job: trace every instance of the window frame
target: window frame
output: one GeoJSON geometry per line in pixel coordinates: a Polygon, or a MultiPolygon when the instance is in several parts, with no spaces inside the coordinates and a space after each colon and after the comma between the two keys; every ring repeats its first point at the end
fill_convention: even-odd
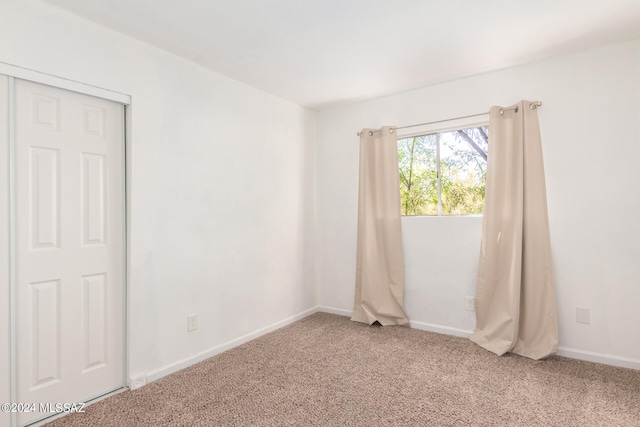
{"type": "Polygon", "coordinates": [[[426,217],[430,218],[437,217],[471,217],[482,216],[482,214],[469,214],[447,215],[442,214],[441,178],[440,155],[440,134],[460,130],[479,127],[485,127],[489,128],[489,119],[488,112],[486,118],[482,120],[474,119],[476,120],[462,120],[454,119],[450,121],[459,123],[457,124],[445,127],[439,126],[427,125],[418,127],[418,130],[414,130],[405,133],[401,132],[396,134],[398,140],[416,137],[432,135],[436,134],[436,177],[438,200],[436,215],[407,215],[401,214],[402,218],[419,217],[426,217]]]}

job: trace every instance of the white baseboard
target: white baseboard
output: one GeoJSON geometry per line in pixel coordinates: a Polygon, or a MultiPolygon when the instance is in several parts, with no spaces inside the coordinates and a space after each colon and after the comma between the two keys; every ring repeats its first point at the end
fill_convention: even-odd
{"type": "MultiPolygon", "coordinates": [[[[586,351],[565,347],[558,347],[557,355],[573,359],[580,360],[620,367],[640,370],[640,360],[633,359],[607,354],[598,353],[586,351]]],[[[423,322],[417,321],[410,321],[410,326],[415,329],[427,331],[466,338],[470,337],[473,331],[464,330],[456,328],[423,322]]],[[[318,306],[316,311],[351,317],[353,311],[349,310],[323,306],[318,306]]]]}
{"type": "Polygon", "coordinates": [[[145,378],[144,385],[181,370],[216,355],[248,342],[261,336],[278,329],[293,323],[310,315],[318,311],[318,307],[316,306],[290,317],[227,342],[178,361],[147,373],[132,375],[129,381],[130,385],[141,384],[141,378],[145,378]]]}
{"type": "MultiPolygon", "coordinates": [[[[468,338],[471,335],[472,331],[467,331],[451,327],[438,325],[417,321],[410,321],[410,326],[415,329],[433,332],[443,334],[456,336],[468,338]]],[[[318,306],[316,311],[351,317],[354,311],[324,306],[318,306]]]]}
{"type": "Polygon", "coordinates": [[[332,307],[322,306],[317,306],[317,311],[322,312],[339,315],[343,316],[350,317],[352,316],[353,312],[352,310],[341,309],[332,307]]]}
{"type": "Polygon", "coordinates": [[[564,347],[558,347],[557,355],[573,359],[581,360],[631,369],[640,370],[640,360],[622,357],[609,354],[605,354],[587,351],[564,347]]]}
{"type": "MultiPolygon", "coordinates": [[[[147,373],[134,374],[130,378],[130,386],[134,389],[136,384],[140,386],[149,383],[240,345],[273,331],[293,323],[317,312],[322,312],[344,316],[351,317],[353,311],[338,308],[323,306],[316,306],[300,313],[225,343],[147,373]]],[[[604,354],[563,347],[559,347],[557,354],[564,357],[626,368],[640,370],[640,360],[632,359],[608,354],[604,354]]],[[[452,327],[417,321],[410,321],[410,326],[415,329],[466,338],[470,336],[473,332],[452,327]]]]}
{"type": "Polygon", "coordinates": [[[427,331],[442,334],[449,335],[466,338],[470,337],[473,331],[469,331],[447,326],[432,324],[424,322],[416,321],[410,321],[410,326],[415,329],[427,331]]]}

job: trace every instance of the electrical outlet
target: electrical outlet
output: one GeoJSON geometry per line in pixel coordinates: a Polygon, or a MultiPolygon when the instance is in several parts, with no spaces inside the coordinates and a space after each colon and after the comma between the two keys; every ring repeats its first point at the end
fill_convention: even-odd
{"type": "Polygon", "coordinates": [[[471,311],[475,311],[475,297],[470,296],[466,296],[465,299],[465,304],[466,310],[471,311]]]}
{"type": "Polygon", "coordinates": [[[133,377],[132,376],[129,380],[129,386],[130,390],[134,390],[143,386],[146,385],[147,380],[145,374],[133,377]]]}
{"type": "Polygon", "coordinates": [[[198,315],[196,314],[192,314],[187,316],[187,332],[191,332],[197,330],[198,328],[198,315]]]}
{"type": "Polygon", "coordinates": [[[590,324],[590,309],[585,307],[576,307],[576,319],[577,323],[588,324],[590,324]]]}

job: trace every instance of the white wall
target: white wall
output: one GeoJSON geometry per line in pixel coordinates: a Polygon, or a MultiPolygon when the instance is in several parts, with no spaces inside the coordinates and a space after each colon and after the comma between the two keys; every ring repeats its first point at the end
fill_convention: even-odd
{"type": "MultiPolygon", "coordinates": [[[[320,305],[350,311],[353,307],[356,243],[358,152],[356,132],[362,128],[386,125],[406,125],[487,111],[491,105],[510,105],[522,99],[543,100],[544,106],[539,110],[546,172],[549,215],[559,308],[560,344],[565,354],[584,358],[589,356],[640,368],[640,283],[640,192],[637,188],[640,174],[640,40],[437,85],[320,113],[318,124],[317,171],[318,241],[317,262],[320,305]],[[578,324],[575,320],[575,306],[590,307],[591,325],[578,324]]],[[[464,309],[464,295],[474,295],[481,230],[481,218],[419,218],[403,218],[403,233],[405,241],[405,303],[409,317],[419,325],[450,332],[471,331],[475,326],[475,316],[464,309]]]]}
{"type": "Polygon", "coordinates": [[[0,5],[0,61],[132,95],[132,118],[130,156],[131,225],[130,232],[130,373],[152,373],[155,378],[197,355],[305,311],[315,306],[311,231],[313,226],[313,148],[316,132],[316,113],[199,67],[194,64],[47,5],[32,1],[3,0],[0,5]],[[186,315],[199,313],[199,330],[186,333],[186,315]]]}

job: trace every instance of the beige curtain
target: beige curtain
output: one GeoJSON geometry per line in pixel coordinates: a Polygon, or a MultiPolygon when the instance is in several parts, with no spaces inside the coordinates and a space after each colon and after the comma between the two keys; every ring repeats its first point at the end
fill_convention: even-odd
{"type": "Polygon", "coordinates": [[[551,254],[543,160],[536,105],[526,101],[508,108],[492,107],[490,111],[490,136],[481,250],[476,293],[477,324],[470,340],[499,355],[510,352],[537,360],[555,354],[558,342],[557,313],[551,254]]]}
{"type": "Polygon", "coordinates": [[[409,321],[403,309],[403,255],[401,225],[397,137],[393,128],[385,127],[378,130],[365,129],[361,132],[360,143],[360,153],[356,284],[354,311],[351,320],[371,324],[377,321],[382,325],[407,325],[409,321]]]}

